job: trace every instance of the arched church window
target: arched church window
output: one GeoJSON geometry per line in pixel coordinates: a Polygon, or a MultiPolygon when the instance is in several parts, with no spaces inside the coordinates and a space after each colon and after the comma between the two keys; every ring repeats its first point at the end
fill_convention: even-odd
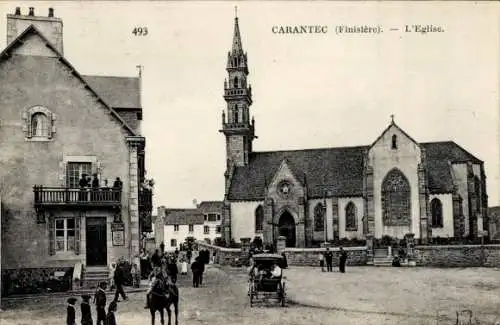
{"type": "Polygon", "coordinates": [[[392,137],[392,149],[396,150],[397,148],[397,135],[394,134],[392,137]]]}
{"type": "Polygon", "coordinates": [[[324,220],[325,211],[324,207],[322,203],[319,203],[315,206],[314,211],[314,230],[317,231],[324,231],[324,227],[325,219],[324,220]]]}
{"type": "Polygon", "coordinates": [[[46,114],[45,114],[41,112],[37,112],[31,116],[31,133],[33,137],[48,137],[49,135],[49,122],[47,117],[46,114]]]}
{"type": "Polygon", "coordinates": [[[405,226],[409,225],[411,214],[411,197],[410,184],[402,172],[397,169],[393,169],[386,176],[382,184],[382,197],[383,219],[384,225],[389,226],[405,226]]]}
{"type": "Polygon", "coordinates": [[[346,231],[356,231],[357,229],[357,212],[355,204],[352,202],[350,202],[346,205],[345,210],[345,221],[346,221],[345,225],[346,231]]]}
{"type": "Polygon", "coordinates": [[[234,77],[234,86],[235,88],[239,88],[238,79],[237,77],[234,77]]]}
{"type": "Polygon", "coordinates": [[[441,201],[437,198],[434,198],[431,202],[431,207],[432,223],[432,227],[443,227],[443,212],[442,205],[441,201]]]}
{"type": "Polygon", "coordinates": [[[264,210],[262,206],[263,205],[259,205],[255,211],[255,231],[257,232],[261,232],[263,231],[264,215],[264,210]]]}

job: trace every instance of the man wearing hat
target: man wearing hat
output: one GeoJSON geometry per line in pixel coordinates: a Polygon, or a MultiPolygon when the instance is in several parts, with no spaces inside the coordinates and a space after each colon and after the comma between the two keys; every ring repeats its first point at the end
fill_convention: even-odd
{"type": "Polygon", "coordinates": [[[87,294],[84,294],[80,297],[82,297],[81,308],[81,325],[93,325],[93,322],[91,313],[90,300],[91,296],[87,294]]]}
{"type": "Polygon", "coordinates": [[[68,306],[67,307],[67,325],[76,325],[75,305],[77,299],[73,297],[71,297],[67,299],[68,306]]]}

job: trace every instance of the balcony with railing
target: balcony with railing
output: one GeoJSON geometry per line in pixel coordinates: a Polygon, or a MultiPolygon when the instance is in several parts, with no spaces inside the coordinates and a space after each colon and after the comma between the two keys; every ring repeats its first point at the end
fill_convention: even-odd
{"type": "Polygon", "coordinates": [[[63,207],[67,207],[96,208],[100,207],[105,208],[118,208],[121,206],[122,190],[120,189],[108,188],[86,189],[65,188],[59,187],[52,187],[34,186],[34,203],[36,208],[63,207]]]}
{"type": "Polygon", "coordinates": [[[247,96],[252,97],[252,93],[251,88],[227,88],[225,89],[224,90],[224,95],[225,97],[240,96],[247,96]]]}

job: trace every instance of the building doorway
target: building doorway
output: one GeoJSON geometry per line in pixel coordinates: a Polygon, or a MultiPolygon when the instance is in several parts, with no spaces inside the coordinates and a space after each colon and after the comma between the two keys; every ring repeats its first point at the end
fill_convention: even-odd
{"type": "Polygon", "coordinates": [[[296,245],[296,235],[295,222],[293,216],[288,211],[284,211],[281,215],[279,219],[278,225],[279,231],[279,236],[284,236],[286,239],[286,247],[295,247],[296,245]]]}
{"type": "Polygon", "coordinates": [[[94,218],[87,218],[86,227],[86,254],[87,266],[102,266],[107,265],[107,223],[105,217],[96,217],[94,218]]]}

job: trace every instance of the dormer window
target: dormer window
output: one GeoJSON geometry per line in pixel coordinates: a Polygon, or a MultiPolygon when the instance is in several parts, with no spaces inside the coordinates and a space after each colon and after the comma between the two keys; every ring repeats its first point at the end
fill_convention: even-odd
{"type": "Polygon", "coordinates": [[[393,150],[397,150],[397,135],[393,135],[392,138],[392,148],[393,150]]]}
{"type": "Polygon", "coordinates": [[[54,122],[56,118],[54,114],[50,110],[45,107],[41,106],[35,106],[30,108],[23,113],[23,117],[24,123],[23,130],[25,134],[25,139],[29,141],[50,141],[53,137],[55,133],[55,127],[54,122]]]}

